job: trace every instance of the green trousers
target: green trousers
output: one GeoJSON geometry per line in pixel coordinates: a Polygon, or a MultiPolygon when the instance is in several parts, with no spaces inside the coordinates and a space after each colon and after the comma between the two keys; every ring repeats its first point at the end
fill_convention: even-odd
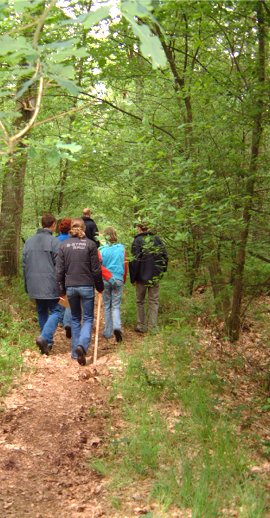
{"type": "Polygon", "coordinates": [[[159,305],[159,285],[149,286],[148,283],[144,283],[136,282],[136,292],[137,314],[137,328],[144,332],[156,326],[157,324],[158,313],[159,305]],[[146,307],[147,295],[148,293],[148,312],[146,307]]]}

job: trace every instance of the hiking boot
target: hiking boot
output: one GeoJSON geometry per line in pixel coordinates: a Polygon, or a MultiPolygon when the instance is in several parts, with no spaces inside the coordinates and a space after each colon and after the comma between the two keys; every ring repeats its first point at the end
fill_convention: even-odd
{"type": "Polygon", "coordinates": [[[86,365],[86,357],[85,352],[82,346],[80,345],[79,344],[76,348],[77,358],[78,363],[83,366],[86,365]]]}
{"type": "Polygon", "coordinates": [[[144,333],[147,332],[143,330],[137,326],[135,326],[134,331],[138,333],[144,333]]]}
{"type": "Polygon", "coordinates": [[[41,336],[40,336],[36,339],[36,343],[39,348],[41,352],[41,354],[44,354],[48,356],[49,354],[50,348],[49,350],[48,342],[41,336]]]}
{"type": "Polygon", "coordinates": [[[66,336],[69,340],[72,336],[72,333],[71,328],[68,324],[66,327],[65,325],[65,330],[66,336]]]}
{"type": "Polygon", "coordinates": [[[115,328],[114,333],[116,340],[116,342],[121,342],[122,340],[122,334],[121,330],[117,329],[116,330],[115,328]]]}

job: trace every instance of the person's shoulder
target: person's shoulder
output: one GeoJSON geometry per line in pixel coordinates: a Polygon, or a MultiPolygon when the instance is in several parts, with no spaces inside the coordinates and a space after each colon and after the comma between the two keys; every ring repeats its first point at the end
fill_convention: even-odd
{"type": "Polygon", "coordinates": [[[30,236],[25,240],[24,246],[24,249],[26,249],[31,243],[32,242],[34,237],[36,236],[34,235],[30,236]]]}
{"type": "Polygon", "coordinates": [[[125,245],[121,243],[116,243],[114,246],[118,249],[122,250],[125,249],[125,245]]]}
{"type": "Polygon", "coordinates": [[[67,244],[67,242],[70,240],[66,239],[68,240],[58,240],[60,250],[61,249],[66,248],[67,244]]]}
{"type": "Polygon", "coordinates": [[[27,244],[29,244],[39,238],[40,234],[37,230],[35,233],[27,238],[25,242],[25,246],[27,244]]]}
{"type": "Polygon", "coordinates": [[[29,242],[31,240],[36,237],[37,233],[34,234],[30,236],[26,239],[25,243],[29,242]]]}
{"type": "Polygon", "coordinates": [[[99,247],[99,251],[103,251],[109,248],[109,245],[107,244],[105,244],[99,247]]]}
{"type": "Polygon", "coordinates": [[[83,238],[86,242],[88,247],[92,249],[93,247],[93,249],[97,249],[96,244],[92,239],[89,239],[86,235],[85,238],[83,238]]]}

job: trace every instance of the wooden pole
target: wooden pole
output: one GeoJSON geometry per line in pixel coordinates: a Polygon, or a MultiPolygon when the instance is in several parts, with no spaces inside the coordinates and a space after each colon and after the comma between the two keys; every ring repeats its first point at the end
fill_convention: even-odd
{"type": "Polygon", "coordinates": [[[99,334],[100,315],[101,306],[102,294],[100,293],[99,292],[98,297],[97,313],[96,324],[96,332],[95,336],[94,351],[93,364],[95,367],[97,360],[98,340],[99,334]]]}

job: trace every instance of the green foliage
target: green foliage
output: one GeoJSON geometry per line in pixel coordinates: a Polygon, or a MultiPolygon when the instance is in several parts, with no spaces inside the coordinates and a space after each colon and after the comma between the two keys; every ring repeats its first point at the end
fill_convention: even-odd
{"type": "Polygon", "coordinates": [[[34,343],[31,329],[34,324],[29,316],[32,312],[30,308],[29,300],[23,292],[23,286],[18,283],[18,278],[13,286],[8,286],[4,280],[1,281],[0,319],[0,370],[1,374],[0,379],[0,394],[2,395],[6,393],[14,378],[18,376],[23,368],[22,354],[27,348],[32,348],[34,343]]]}
{"type": "MultiPolygon", "coordinates": [[[[122,488],[142,484],[144,479],[151,483],[146,499],[160,505],[169,515],[171,506],[176,506],[183,512],[188,508],[197,517],[205,516],[213,518],[228,511],[247,517],[255,516],[262,518],[266,515],[266,497],[259,480],[250,478],[250,453],[238,432],[238,417],[231,413],[227,415],[219,411],[219,398],[224,389],[224,384],[217,373],[215,364],[211,362],[196,368],[196,358],[200,347],[199,338],[194,334],[192,322],[195,316],[186,309],[179,326],[173,320],[175,308],[172,304],[170,317],[173,324],[165,326],[160,334],[145,337],[144,341],[138,340],[133,344],[134,351],[127,359],[122,351],[124,370],[123,377],[115,382],[111,398],[113,405],[120,405],[125,424],[117,430],[117,436],[113,435],[104,460],[111,483],[112,498],[121,504],[122,488]]],[[[175,277],[170,281],[173,294],[175,282],[175,277]]],[[[178,294],[180,307],[185,298],[178,294]]],[[[163,310],[164,299],[161,303],[161,315],[163,310]]]]}
{"type": "Polygon", "coordinates": [[[161,45],[159,38],[151,32],[150,28],[146,24],[138,23],[138,17],[140,21],[143,17],[148,17],[153,9],[151,0],[122,0],[120,5],[122,13],[130,24],[134,33],[139,39],[141,52],[146,58],[151,57],[152,61],[152,65],[155,70],[158,67],[165,67],[167,63],[166,57],[161,45]]]}
{"type": "MultiPolygon", "coordinates": [[[[119,3],[120,14],[99,2],[87,13],[85,1],[67,3],[63,6],[57,3],[49,13],[38,39],[38,45],[34,44],[34,30],[42,14],[42,3],[22,3],[17,15],[11,3],[1,4],[7,16],[1,18],[3,64],[0,88],[1,118],[10,134],[22,123],[22,114],[29,115],[41,73],[45,78],[45,87],[39,121],[24,140],[22,152],[28,151],[22,235],[28,235],[38,223],[41,213],[49,209],[59,217],[80,215],[82,207],[90,205],[99,228],[108,223],[116,226],[125,244],[130,244],[135,216],[147,217],[150,224],[165,240],[172,260],[176,259],[175,269],[182,268],[185,274],[179,290],[187,296],[185,303],[189,307],[188,295],[201,283],[214,285],[214,279],[209,277],[209,268],[214,260],[218,261],[221,273],[215,285],[225,284],[215,296],[216,307],[209,301],[209,312],[220,314],[219,308],[227,297],[230,312],[235,279],[236,258],[245,224],[244,210],[250,196],[246,189],[250,173],[254,111],[259,93],[265,103],[264,94],[257,84],[258,24],[255,3],[232,2],[230,7],[224,2],[151,2],[147,0],[126,0],[119,3]],[[164,61],[164,48],[171,59],[164,61]],[[41,69],[35,73],[38,61],[41,69]]],[[[269,133],[266,115],[263,119],[264,129],[255,177],[256,183],[252,202],[246,247],[243,298],[264,291],[268,283],[268,265],[249,253],[268,254],[269,230],[267,215],[269,201],[268,178],[269,133]]],[[[4,156],[1,178],[2,187],[7,160],[4,156]]],[[[202,310],[194,301],[194,312],[202,310]]],[[[7,146],[2,139],[3,154],[7,146]]],[[[267,23],[267,9],[263,8],[267,23]]]]}

